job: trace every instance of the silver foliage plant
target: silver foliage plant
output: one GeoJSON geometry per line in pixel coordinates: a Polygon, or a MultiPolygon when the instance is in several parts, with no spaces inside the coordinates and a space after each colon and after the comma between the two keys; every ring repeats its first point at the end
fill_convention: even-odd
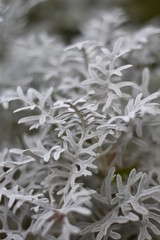
{"type": "MultiPolygon", "coordinates": [[[[157,83],[155,79],[160,79],[159,53],[160,47],[160,32],[157,28],[150,26],[137,30],[130,31],[125,24],[127,20],[121,10],[99,13],[83,27],[81,37],[77,38],[68,48],[59,37],[53,37],[43,32],[35,33],[31,31],[26,36],[14,35],[13,43],[3,40],[9,36],[3,32],[4,26],[11,26],[13,17],[17,28],[16,20],[12,4],[7,6],[1,0],[1,37],[8,51],[2,63],[0,85],[0,98],[1,104],[7,112],[11,108],[18,119],[18,124],[25,126],[15,133],[14,145],[9,142],[7,148],[1,143],[0,164],[0,239],[31,240],[64,240],[77,239],[104,240],[120,239],[127,240],[131,239],[148,240],[160,238],[160,139],[160,91],[154,88],[157,83]]],[[[31,7],[28,0],[25,13],[31,7]]],[[[32,1],[36,4],[42,1],[32,1]]]]}

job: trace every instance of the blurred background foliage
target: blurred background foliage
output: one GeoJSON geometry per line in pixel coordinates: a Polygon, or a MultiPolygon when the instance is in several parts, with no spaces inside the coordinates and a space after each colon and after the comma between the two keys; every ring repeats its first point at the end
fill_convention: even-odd
{"type": "Polygon", "coordinates": [[[152,19],[152,18],[159,17],[160,15],[160,1],[158,0],[151,0],[153,1],[147,0],[136,0],[128,1],[126,0],[124,6],[131,20],[136,23],[144,23],[152,19]]]}
{"type": "Polygon", "coordinates": [[[28,15],[29,24],[35,25],[39,25],[39,27],[43,28],[47,28],[50,33],[57,33],[64,36],[65,41],[70,41],[71,38],[78,34],[81,24],[91,17],[93,17],[95,13],[101,10],[108,10],[108,8],[114,8],[119,7],[123,9],[128,17],[130,21],[133,25],[141,25],[155,18],[160,18],[160,0],[151,0],[153,1],[147,0],[84,0],[86,1],[78,0],[48,0],[32,8],[28,15]]]}

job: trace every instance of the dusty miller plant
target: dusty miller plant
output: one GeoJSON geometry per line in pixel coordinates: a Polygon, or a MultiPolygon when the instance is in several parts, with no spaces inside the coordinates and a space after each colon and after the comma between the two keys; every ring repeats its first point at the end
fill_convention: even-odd
{"type": "Polygon", "coordinates": [[[160,80],[159,52],[160,48],[160,31],[156,27],[146,26],[141,29],[134,29],[128,28],[127,19],[120,9],[107,12],[98,12],[97,16],[87,22],[81,29],[81,36],[75,39],[70,46],[66,46],[59,36],[50,36],[46,33],[39,31],[35,33],[31,30],[24,35],[25,17],[28,10],[42,1],[30,1],[21,5],[21,1],[16,1],[1,2],[0,36],[1,46],[1,77],[0,82],[1,120],[9,123],[11,119],[24,127],[16,127],[12,141],[4,142],[1,137],[0,170],[0,239],[31,240],[55,240],[86,239],[95,240],[130,239],[147,240],[160,238],[160,109],[160,92],[157,88],[157,80],[160,80]],[[16,28],[21,28],[22,35],[16,28]],[[18,20],[23,17],[23,22],[18,20]]]}

